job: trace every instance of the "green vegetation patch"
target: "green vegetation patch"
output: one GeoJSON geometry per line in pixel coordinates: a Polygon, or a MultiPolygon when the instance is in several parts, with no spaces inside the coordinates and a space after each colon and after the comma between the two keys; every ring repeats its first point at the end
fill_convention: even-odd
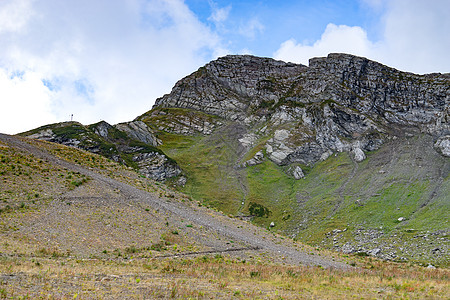
{"type": "Polygon", "coordinates": [[[244,192],[239,177],[245,178],[244,171],[235,169],[234,165],[237,159],[237,155],[232,147],[221,139],[212,141],[207,137],[200,137],[184,136],[167,133],[163,133],[158,136],[163,142],[162,150],[177,161],[179,165],[187,176],[188,180],[182,191],[186,193],[193,198],[222,210],[225,212],[234,214],[238,212],[241,206],[241,202],[244,197],[244,192]]]}

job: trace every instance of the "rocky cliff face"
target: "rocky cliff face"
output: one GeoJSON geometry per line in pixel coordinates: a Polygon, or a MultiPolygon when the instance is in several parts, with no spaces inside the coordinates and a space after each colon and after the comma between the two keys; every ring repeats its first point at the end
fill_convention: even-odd
{"type": "MultiPolygon", "coordinates": [[[[95,137],[85,133],[81,140],[67,135],[58,134],[46,127],[31,136],[82,148],[94,152],[105,152],[95,140],[99,138],[112,144],[117,142],[109,137],[111,132],[124,134],[130,139],[155,147],[161,145],[161,140],[157,138],[158,132],[167,132],[183,135],[210,135],[218,128],[234,122],[244,127],[235,138],[244,149],[235,167],[249,166],[261,163],[267,159],[281,166],[290,165],[295,178],[302,178],[300,165],[311,166],[335,153],[348,152],[355,162],[364,161],[368,152],[376,150],[388,140],[402,136],[424,132],[433,136],[435,141],[434,149],[443,156],[450,157],[450,74],[436,74],[418,75],[399,71],[368,59],[345,54],[331,54],[326,57],[312,58],[307,66],[251,56],[226,56],[211,62],[178,82],[170,94],[157,99],[153,109],[133,121],[112,126],[103,121],[89,127],[95,137]],[[255,155],[242,160],[247,152],[255,155]]],[[[118,161],[124,161],[118,153],[131,153],[131,149],[119,144],[118,149],[113,145],[107,155],[118,161]]],[[[157,172],[156,178],[164,178],[163,173],[157,172]]],[[[154,165],[152,161],[138,165],[154,165]]],[[[137,156],[130,161],[138,162],[137,156]]],[[[151,172],[143,172],[149,176],[151,172]]]]}
{"type": "MultiPolygon", "coordinates": [[[[351,153],[355,161],[364,161],[367,151],[376,150],[387,140],[399,135],[427,132],[437,139],[450,133],[450,74],[419,75],[402,72],[365,58],[344,54],[331,54],[327,57],[310,59],[310,67],[250,56],[226,56],[210,63],[177,83],[171,93],[157,100],[151,118],[146,118],[149,123],[161,116],[160,108],[180,108],[219,117],[228,122],[233,121],[246,125],[247,133],[237,137],[248,150],[257,145],[264,139],[267,158],[280,165],[296,163],[311,165],[318,161],[325,159],[333,153],[345,151],[351,153]]],[[[213,130],[199,130],[186,121],[177,132],[187,134],[198,132],[209,134],[213,130]]],[[[449,151],[446,143],[438,143],[435,148],[444,155],[449,151]]],[[[161,130],[174,131],[170,126],[161,126],[161,130]]],[[[261,152],[251,162],[261,161],[261,152]]],[[[211,121],[212,129],[218,124],[211,121]]]]}
{"type": "Polygon", "coordinates": [[[232,120],[244,120],[250,107],[257,107],[263,102],[275,101],[287,93],[295,78],[307,68],[305,66],[286,63],[267,58],[258,58],[250,56],[226,56],[210,63],[177,83],[170,94],[156,100],[155,107],[173,107],[193,109],[232,120]]]}

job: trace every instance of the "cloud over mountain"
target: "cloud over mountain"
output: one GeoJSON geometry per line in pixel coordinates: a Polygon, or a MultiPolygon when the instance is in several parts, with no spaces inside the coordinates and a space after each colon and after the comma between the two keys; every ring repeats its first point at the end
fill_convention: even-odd
{"type": "Polygon", "coordinates": [[[293,39],[288,40],[281,44],[280,48],[274,53],[274,57],[278,59],[307,64],[310,57],[317,56],[324,56],[331,52],[344,52],[368,57],[403,70],[417,73],[446,72],[450,71],[450,61],[444,58],[450,47],[450,40],[447,35],[450,30],[450,20],[449,16],[450,2],[444,0],[428,1],[414,0],[410,1],[400,0],[389,1],[379,0],[362,1],[372,9],[383,12],[378,25],[380,38],[374,41],[369,38],[366,30],[360,26],[352,26],[328,24],[320,38],[312,43],[306,42],[298,42],[293,39]]]}

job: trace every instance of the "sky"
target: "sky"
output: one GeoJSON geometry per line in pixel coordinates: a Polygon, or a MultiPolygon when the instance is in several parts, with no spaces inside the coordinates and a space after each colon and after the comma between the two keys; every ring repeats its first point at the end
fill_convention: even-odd
{"type": "Polygon", "coordinates": [[[176,82],[210,61],[228,54],[248,54],[308,65],[309,58],[323,56],[333,52],[343,52],[366,57],[401,70],[420,74],[436,72],[450,73],[450,0],[313,0],[282,1],[244,0],[238,1],[208,0],[0,0],[0,132],[14,134],[52,123],[73,120],[88,124],[104,120],[112,124],[129,121],[151,109],[156,99],[169,92],[176,82]]]}

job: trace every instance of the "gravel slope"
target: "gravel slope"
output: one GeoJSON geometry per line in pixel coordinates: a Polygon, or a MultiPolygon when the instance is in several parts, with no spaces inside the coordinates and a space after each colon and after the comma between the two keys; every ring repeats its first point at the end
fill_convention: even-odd
{"type": "MultiPolygon", "coordinates": [[[[188,230],[201,230],[202,234],[193,232],[192,237],[200,239],[209,246],[207,251],[180,253],[176,255],[192,255],[205,253],[224,252],[236,253],[240,251],[257,252],[273,258],[291,263],[308,265],[312,266],[317,265],[327,268],[349,269],[348,265],[325,256],[321,252],[320,256],[311,254],[311,250],[305,251],[301,245],[270,232],[243,221],[225,216],[220,213],[201,207],[195,207],[189,204],[158,197],[153,194],[130,185],[107,177],[76,164],[60,159],[44,150],[27,143],[22,139],[12,136],[0,134],[0,141],[7,144],[11,147],[27,152],[54,165],[83,174],[91,178],[90,184],[98,186],[108,190],[121,191],[117,200],[132,205],[146,205],[157,211],[163,211],[166,215],[176,218],[185,220],[191,223],[193,228],[188,230]],[[236,241],[234,246],[216,242],[215,239],[223,240],[219,237],[236,241]]],[[[65,197],[73,197],[77,193],[76,189],[65,197]]]]}

